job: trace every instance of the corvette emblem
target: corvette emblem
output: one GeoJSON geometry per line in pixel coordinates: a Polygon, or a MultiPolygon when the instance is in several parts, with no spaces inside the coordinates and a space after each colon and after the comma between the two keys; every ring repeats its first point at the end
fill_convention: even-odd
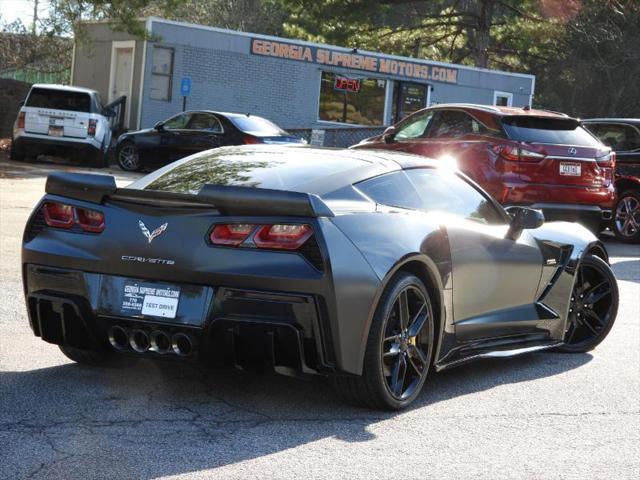
{"type": "Polygon", "coordinates": [[[139,226],[144,236],[148,239],[148,243],[151,243],[153,239],[163,233],[167,229],[168,223],[163,224],[152,232],[151,233],[144,223],[139,219],[139,226]]]}

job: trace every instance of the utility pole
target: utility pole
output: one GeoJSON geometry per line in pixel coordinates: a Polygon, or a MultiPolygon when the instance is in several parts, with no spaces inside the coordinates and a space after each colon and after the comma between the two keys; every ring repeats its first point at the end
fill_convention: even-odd
{"type": "Polygon", "coordinates": [[[38,19],[38,12],[39,0],[33,0],[34,2],[33,18],[32,29],[32,35],[36,36],[36,30],[38,19]]]}

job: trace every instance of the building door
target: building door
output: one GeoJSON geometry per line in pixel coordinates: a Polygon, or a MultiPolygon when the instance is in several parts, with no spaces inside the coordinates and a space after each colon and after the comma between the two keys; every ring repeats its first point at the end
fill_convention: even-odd
{"type": "Polygon", "coordinates": [[[410,82],[395,82],[394,99],[392,111],[393,122],[396,123],[411,114],[428,106],[429,85],[410,82]]]}
{"type": "Polygon", "coordinates": [[[111,70],[109,94],[109,103],[122,96],[126,96],[126,105],[124,127],[129,127],[130,106],[132,101],[132,90],[133,72],[135,48],[135,41],[126,41],[122,42],[113,42],[112,49],[111,70]]]}

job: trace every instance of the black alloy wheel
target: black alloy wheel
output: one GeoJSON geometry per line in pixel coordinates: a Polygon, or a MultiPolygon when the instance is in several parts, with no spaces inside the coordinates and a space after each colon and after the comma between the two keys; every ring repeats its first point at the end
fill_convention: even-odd
{"type": "Polygon", "coordinates": [[[345,377],[336,379],[339,392],[351,403],[372,408],[395,410],[406,407],[418,396],[425,382],[431,363],[434,334],[434,323],[432,305],[429,295],[423,283],[416,277],[402,271],[390,281],[380,300],[371,326],[365,354],[363,373],[362,377],[345,377]]]}
{"type": "Polygon", "coordinates": [[[429,348],[428,338],[424,329],[425,324],[429,320],[430,312],[428,301],[422,292],[415,286],[411,285],[404,288],[396,298],[389,318],[387,322],[382,346],[383,364],[383,373],[391,395],[397,400],[402,400],[410,397],[423,382],[429,367],[427,352],[429,348]]]}
{"type": "Polygon", "coordinates": [[[586,352],[593,349],[607,336],[613,325],[617,314],[618,304],[618,291],[617,282],[613,273],[607,263],[598,257],[588,255],[578,266],[568,314],[568,323],[564,344],[559,350],[574,353],[586,352]]]}
{"type": "Polygon", "coordinates": [[[617,238],[623,242],[636,243],[640,242],[640,191],[627,190],[620,195],[615,206],[614,217],[612,224],[613,230],[617,238]]]}
{"type": "Polygon", "coordinates": [[[119,165],[123,170],[128,171],[138,171],[141,166],[140,164],[139,153],[137,148],[132,142],[128,141],[118,147],[116,155],[116,159],[119,165]]]}

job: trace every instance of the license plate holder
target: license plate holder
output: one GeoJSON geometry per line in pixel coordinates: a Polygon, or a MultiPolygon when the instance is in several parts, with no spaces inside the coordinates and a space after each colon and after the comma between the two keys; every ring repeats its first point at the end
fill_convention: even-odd
{"type": "Polygon", "coordinates": [[[169,319],[175,319],[177,314],[180,297],[181,288],[176,286],[151,283],[132,280],[126,280],[123,285],[122,300],[120,307],[121,314],[128,316],[148,316],[169,319]]]}
{"type": "Polygon", "coordinates": [[[559,174],[563,176],[577,176],[577,177],[581,176],[581,166],[579,163],[575,163],[561,162],[559,166],[559,174]]]}

